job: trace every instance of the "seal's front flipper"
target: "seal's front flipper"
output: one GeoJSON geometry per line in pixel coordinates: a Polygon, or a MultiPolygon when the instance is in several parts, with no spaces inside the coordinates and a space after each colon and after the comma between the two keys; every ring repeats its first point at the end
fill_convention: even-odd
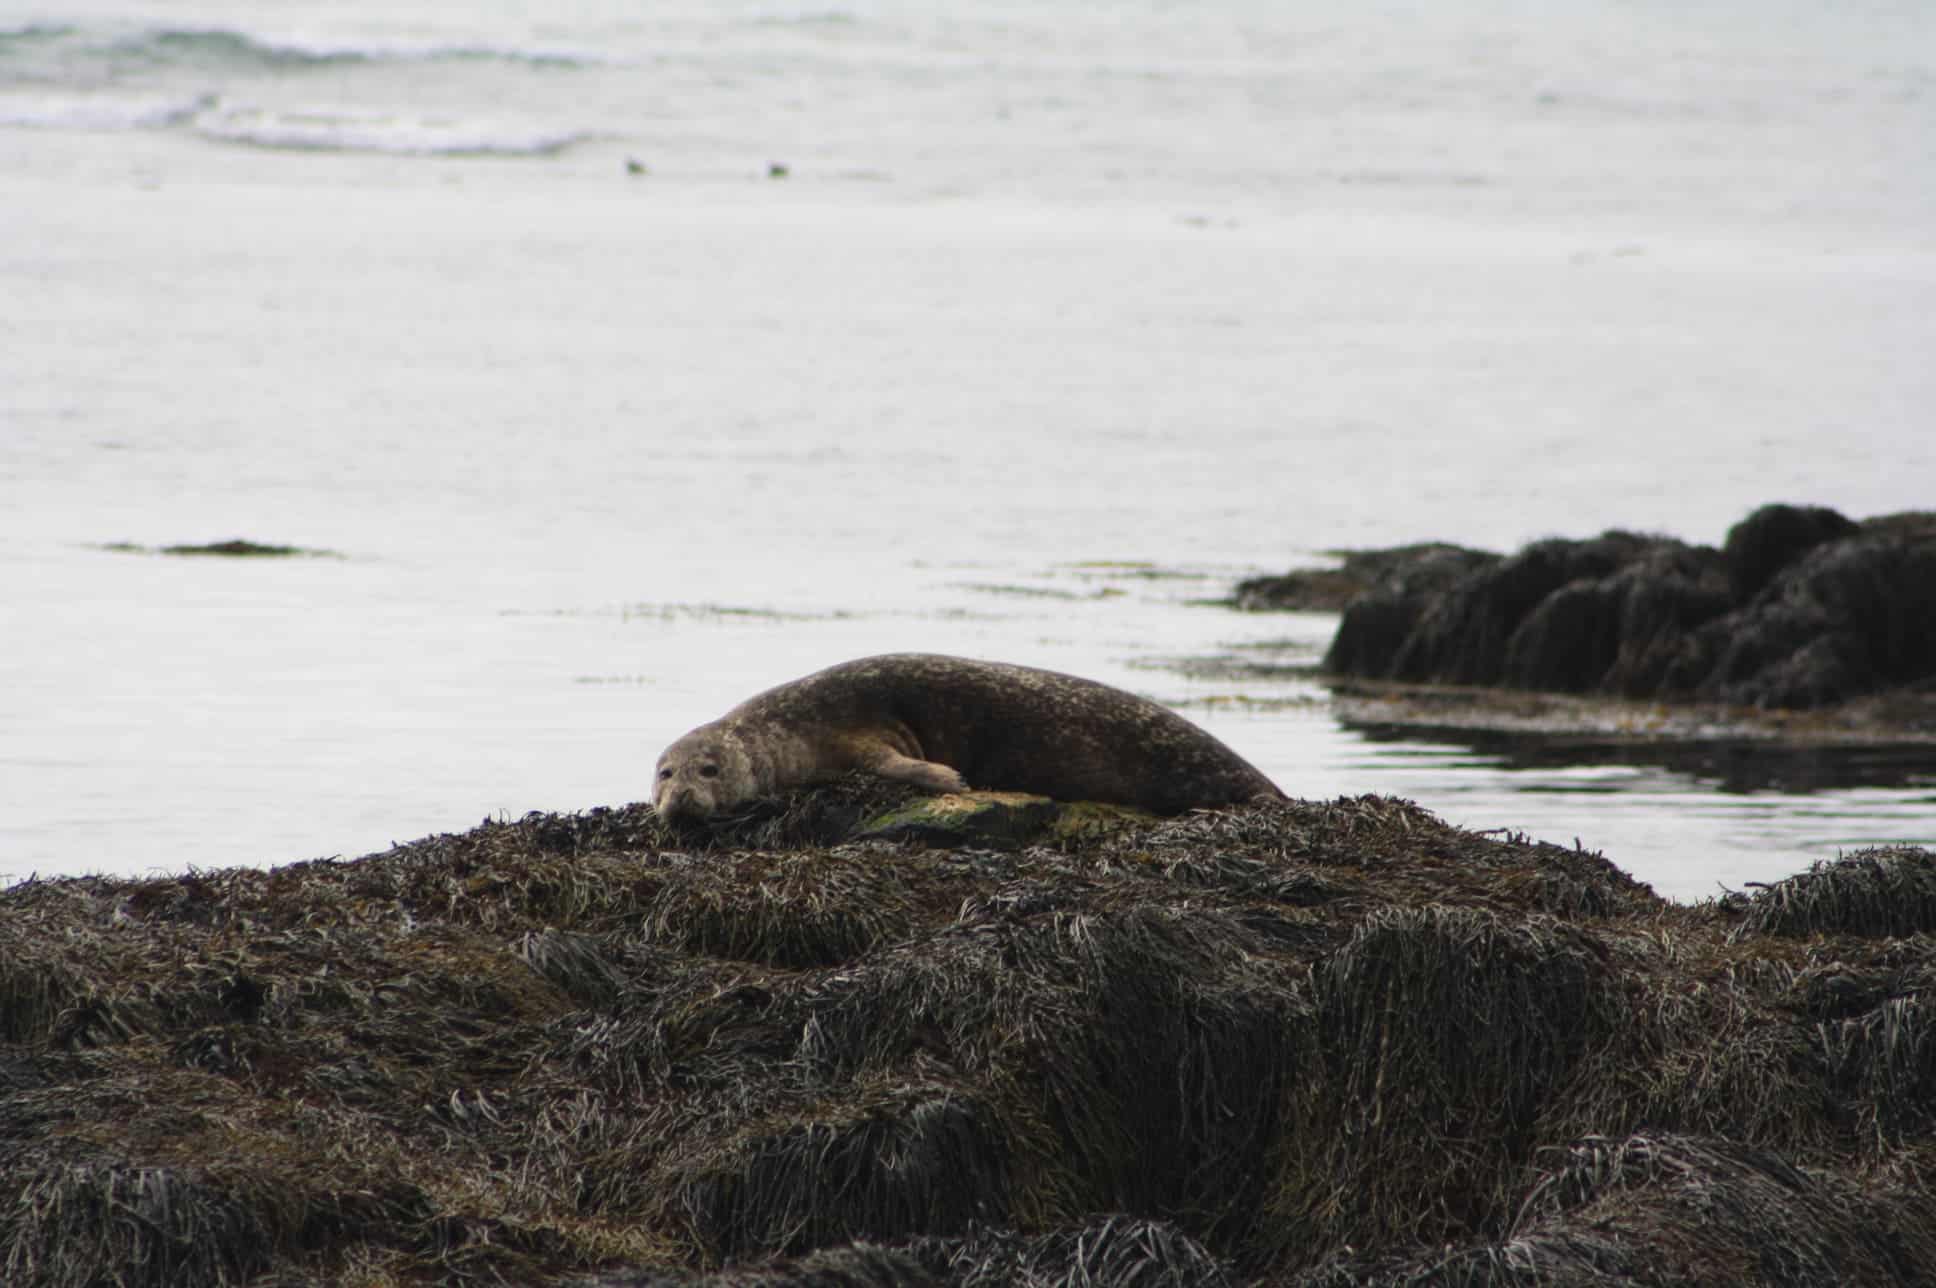
{"type": "Polygon", "coordinates": [[[864,768],[891,780],[907,782],[931,791],[942,793],[967,791],[967,784],[959,772],[944,764],[912,758],[884,748],[878,755],[870,758],[864,768]]]}

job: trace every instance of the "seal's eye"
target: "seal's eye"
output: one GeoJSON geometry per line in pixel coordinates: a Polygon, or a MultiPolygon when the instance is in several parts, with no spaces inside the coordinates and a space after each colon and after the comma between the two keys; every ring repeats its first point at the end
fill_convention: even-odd
{"type": "Polygon", "coordinates": [[[708,764],[702,765],[699,772],[702,777],[707,779],[716,778],[719,773],[719,767],[715,764],[708,764]]]}
{"type": "Polygon", "coordinates": [[[659,771],[658,776],[659,780],[669,780],[673,775],[673,771],[669,768],[664,768],[659,771]]]}

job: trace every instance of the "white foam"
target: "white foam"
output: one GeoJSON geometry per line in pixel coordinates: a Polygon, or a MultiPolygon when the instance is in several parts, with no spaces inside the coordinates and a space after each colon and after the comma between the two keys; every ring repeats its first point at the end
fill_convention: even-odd
{"type": "Polygon", "coordinates": [[[0,96],[0,126],[99,131],[171,128],[186,123],[211,106],[213,98],[205,95],[189,99],[99,94],[19,94],[0,96]]]}
{"type": "Polygon", "coordinates": [[[450,60],[493,60],[514,63],[570,65],[600,65],[624,61],[591,47],[536,43],[527,45],[489,41],[453,40],[429,37],[359,35],[352,38],[300,31],[268,33],[220,32],[199,33],[212,37],[229,37],[243,50],[268,60],[404,62],[450,60]]]}
{"type": "Polygon", "coordinates": [[[591,136],[582,131],[509,122],[433,117],[378,111],[347,111],[340,109],[270,110],[238,105],[202,114],[193,122],[194,133],[211,140],[274,149],[298,151],[350,151],[405,155],[477,155],[540,156],[554,154],[591,136]]]}

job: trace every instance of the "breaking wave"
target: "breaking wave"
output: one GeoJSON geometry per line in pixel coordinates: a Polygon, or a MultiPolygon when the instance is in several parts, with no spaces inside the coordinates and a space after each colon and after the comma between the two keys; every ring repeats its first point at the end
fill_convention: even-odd
{"type": "Polygon", "coordinates": [[[402,113],[268,110],[224,103],[213,94],[177,101],[106,95],[0,95],[0,126],[91,131],[182,129],[210,141],[279,150],[325,152],[370,152],[396,155],[537,157],[554,155],[594,136],[587,131],[492,121],[420,116],[402,113]]]}
{"type": "Polygon", "coordinates": [[[593,50],[405,40],[358,40],[306,35],[262,35],[224,28],[165,27],[144,29],[88,30],[61,24],[33,24],[0,29],[0,57],[28,56],[41,47],[68,57],[90,57],[120,64],[144,64],[213,71],[257,70],[273,72],[369,63],[452,62],[496,62],[562,69],[611,63],[612,59],[593,50]]]}
{"type": "Polygon", "coordinates": [[[9,52],[15,47],[64,38],[74,32],[72,27],[60,24],[31,23],[22,26],[12,27],[0,27],[0,55],[9,52]]]}
{"type": "Polygon", "coordinates": [[[584,129],[541,119],[520,120],[497,105],[515,93],[475,99],[476,110],[414,103],[415,91],[431,81],[430,65],[496,63],[515,68],[571,68],[606,59],[569,50],[451,43],[270,36],[222,28],[47,25],[0,27],[0,127],[89,132],[179,130],[214,142],[280,150],[438,156],[550,156],[592,136],[584,129]],[[393,75],[358,84],[348,80],[359,67],[424,67],[424,77],[401,87],[393,75]],[[322,98],[355,97],[354,105],[312,106],[303,87],[310,72],[334,69],[322,98]]]}
{"type": "Polygon", "coordinates": [[[270,69],[371,62],[493,61],[549,67],[568,68],[609,61],[585,50],[504,47],[482,44],[383,42],[353,43],[320,38],[259,36],[225,29],[164,29],[146,32],[123,43],[125,52],[220,65],[254,64],[270,69]]]}
{"type": "Polygon", "coordinates": [[[492,122],[373,112],[315,111],[267,111],[245,107],[222,107],[199,114],[190,124],[195,134],[214,141],[285,151],[360,152],[433,156],[551,156],[593,136],[585,131],[492,122]]]}
{"type": "Polygon", "coordinates": [[[0,126],[100,131],[172,128],[190,123],[211,105],[212,99],[205,95],[191,99],[170,99],[137,96],[56,94],[15,94],[0,97],[0,126]]]}

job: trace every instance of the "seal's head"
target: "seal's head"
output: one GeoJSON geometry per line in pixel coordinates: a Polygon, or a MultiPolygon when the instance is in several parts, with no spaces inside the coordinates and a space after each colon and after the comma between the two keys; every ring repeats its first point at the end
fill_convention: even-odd
{"type": "Polygon", "coordinates": [[[667,747],[657,762],[653,799],[657,813],[668,818],[705,818],[758,796],[750,759],[737,737],[711,724],[693,730],[667,747]]]}

